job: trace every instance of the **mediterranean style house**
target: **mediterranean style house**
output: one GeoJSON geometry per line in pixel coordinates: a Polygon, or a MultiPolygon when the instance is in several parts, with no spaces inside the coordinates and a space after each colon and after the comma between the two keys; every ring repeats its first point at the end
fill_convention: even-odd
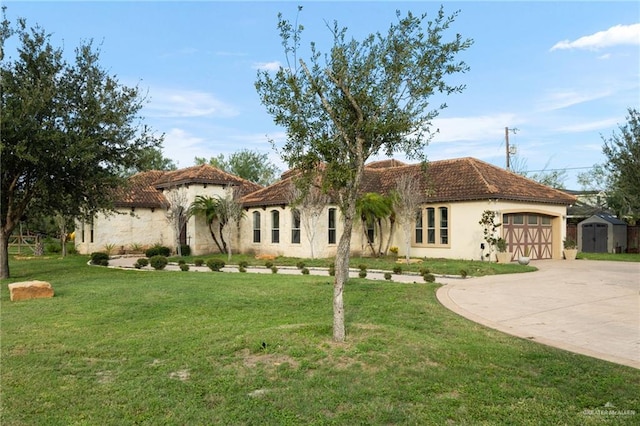
{"type": "MultiPolygon", "coordinates": [[[[405,164],[395,160],[386,160],[367,164],[361,193],[391,194],[400,176],[411,176],[418,184],[415,201],[419,207],[411,224],[411,242],[405,241],[405,234],[398,229],[393,232],[390,220],[384,221],[381,229],[376,230],[358,222],[354,224],[351,249],[353,254],[372,254],[371,247],[382,247],[380,239],[386,239],[385,246],[397,246],[399,256],[424,257],[434,258],[483,259],[488,250],[479,221],[486,210],[494,211],[499,235],[506,240],[508,250],[514,259],[526,252],[533,259],[560,259],[566,234],[567,207],[575,202],[575,197],[474,158],[459,158],[428,163],[426,168],[420,164],[405,164]]],[[[102,251],[107,245],[126,252],[128,248],[158,244],[176,248],[176,232],[167,219],[167,212],[178,190],[189,205],[197,196],[223,196],[231,189],[244,195],[240,199],[245,214],[229,240],[234,253],[300,257],[331,257],[335,255],[342,228],[340,209],[327,198],[314,215],[293,204],[292,189],[297,174],[286,171],[279,181],[267,187],[262,187],[207,165],[202,165],[170,172],[150,171],[132,176],[130,185],[119,197],[115,214],[97,216],[91,223],[77,224],[76,247],[81,254],[102,251]]],[[[189,245],[192,255],[202,255],[218,251],[204,216],[197,214],[189,218],[180,235],[180,243],[189,245]]]]}

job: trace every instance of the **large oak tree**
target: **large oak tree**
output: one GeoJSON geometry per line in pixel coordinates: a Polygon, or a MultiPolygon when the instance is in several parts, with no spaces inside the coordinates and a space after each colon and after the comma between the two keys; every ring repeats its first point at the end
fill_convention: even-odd
{"type": "Polygon", "coordinates": [[[1,178],[0,223],[0,278],[9,278],[8,245],[9,238],[20,221],[34,215],[60,214],[66,217],[91,216],[97,212],[112,208],[114,189],[126,183],[122,171],[139,168],[146,149],[157,149],[162,142],[143,123],[139,113],[145,100],[137,87],[128,87],[120,84],[116,77],[108,74],[99,64],[99,51],[93,47],[91,42],[85,42],[76,48],[74,60],[70,63],[65,60],[62,50],[51,45],[49,36],[41,27],[28,28],[25,20],[21,19],[14,25],[4,19],[0,27],[1,95],[1,142],[0,146],[1,178]],[[5,44],[12,37],[17,37],[15,59],[8,55],[5,44]]]}
{"type": "Polygon", "coordinates": [[[314,42],[310,44],[310,57],[306,60],[299,57],[303,26],[295,25],[279,16],[278,26],[287,63],[274,74],[260,70],[256,82],[256,88],[262,102],[276,123],[286,130],[287,140],[280,150],[281,156],[288,165],[305,173],[322,173],[322,182],[338,203],[343,221],[343,231],[338,244],[335,263],[333,339],[337,341],[345,340],[343,292],[348,273],[352,230],[356,216],[356,204],[362,181],[365,161],[381,152],[391,157],[395,152],[404,152],[408,158],[426,160],[424,149],[433,134],[432,121],[446,105],[443,101],[432,105],[431,98],[437,94],[449,95],[463,90],[465,85],[448,82],[448,78],[466,71],[469,67],[455,56],[472,45],[471,40],[451,32],[450,27],[459,12],[448,16],[441,7],[433,20],[427,22],[427,15],[416,16],[410,13],[403,17],[397,11],[396,20],[385,33],[372,34],[361,41],[347,38],[347,29],[328,24],[333,43],[327,54],[322,54],[314,42]]]}

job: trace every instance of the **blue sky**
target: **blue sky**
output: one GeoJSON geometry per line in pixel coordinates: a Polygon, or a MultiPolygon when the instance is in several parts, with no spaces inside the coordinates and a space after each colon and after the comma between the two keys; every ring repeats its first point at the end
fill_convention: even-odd
{"type": "MultiPolygon", "coordinates": [[[[314,40],[322,52],[330,50],[331,36],[324,23],[337,20],[356,40],[376,31],[385,32],[394,20],[396,10],[435,15],[442,2],[206,2],[37,2],[4,0],[10,21],[23,16],[31,26],[38,24],[52,35],[52,44],[63,49],[70,60],[80,42],[91,39],[101,47],[101,65],[127,85],[137,85],[148,94],[149,102],[143,111],[146,123],[165,135],[164,154],[183,168],[192,165],[195,156],[206,157],[229,154],[244,148],[266,153],[282,170],[286,169],[268,140],[283,141],[285,130],[276,126],[259,101],[254,85],[258,68],[272,67],[285,61],[276,26],[278,12],[294,21],[298,4],[304,5],[298,21],[304,25],[303,46],[314,40]]],[[[640,2],[461,2],[443,1],[445,12],[461,11],[451,31],[474,40],[474,45],[460,56],[472,69],[457,79],[468,86],[463,93],[446,98],[448,106],[433,123],[440,131],[426,148],[428,159],[435,160],[470,156],[505,167],[505,127],[519,129],[509,135],[510,143],[516,146],[518,161],[526,170],[567,169],[566,187],[579,190],[575,175],[602,161],[602,136],[608,137],[624,123],[628,107],[640,108],[640,2]]]]}

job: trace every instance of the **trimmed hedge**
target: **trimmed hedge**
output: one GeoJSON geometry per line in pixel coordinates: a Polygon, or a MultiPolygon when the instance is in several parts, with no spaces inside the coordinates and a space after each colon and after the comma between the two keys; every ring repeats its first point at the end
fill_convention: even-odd
{"type": "Polygon", "coordinates": [[[149,258],[149,262],[152,267],[157,270],[161,270],[165,268],[168,263],[168,261],[166,257],[161,255],[156,255],[149,258]]]}
{"type": "Polygon", "coordinates": [[[104,266],[108,266],[109,264],[109,256],[107,253],[101,252],[95,252],[91,254],[91,264],[95,265],[104,266]]]}
{"type": "Polygon", "coordinates": [[[211,259],[205,263],[212,271],[218,272],[226,265],[224,261],[219,259],[211,259]]]}
{"type": "Polygon", "coordinates": [[[149,258],[160,255],[160,256],[169,257],[171,253],[171,252],[170,248],[163,246],[157,245],[150,248],[145,251],[145,255],[148,259],[149,258]]]}

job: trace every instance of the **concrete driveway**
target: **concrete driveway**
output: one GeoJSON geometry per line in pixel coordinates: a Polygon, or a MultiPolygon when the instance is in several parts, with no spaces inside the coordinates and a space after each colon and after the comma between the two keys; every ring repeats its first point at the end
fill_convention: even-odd
{"type": "Polygon", "coordinates": [[[464,317],[494,329],[551,346],[629,366],[640,368],[640,263],[627,262],[544,260],[531,262],[540,270],[531,273],[489,276],[460,280],[437,280],[446,284],[437,291],[438,300],[446,307],[464,317]]]}

